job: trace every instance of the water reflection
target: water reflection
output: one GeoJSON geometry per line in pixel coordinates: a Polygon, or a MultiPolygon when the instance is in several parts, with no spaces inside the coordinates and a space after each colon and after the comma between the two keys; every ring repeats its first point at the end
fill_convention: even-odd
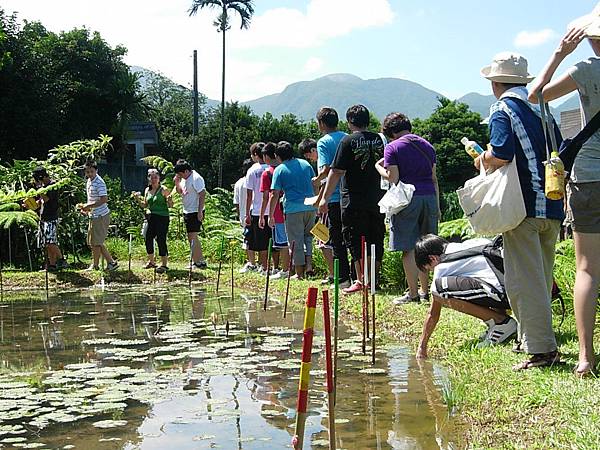
{"type": "MultiPolygon", "coordinates": [[[[102,392],[112,395],[121,383],[134,393],[118,416],[128,422],[126,427],[107,431],[94,428],[91,422],[112,417],[95,417],[68,424],[51,424],[40,432],[39,441],[58,446],[72,444],[80,448],[175,449],[221,448],[254,449],[281,448],[289,445],[294,429],[303,312],[292,313],[282,322],[280,305],[274,301],[265,313],[256,298],[242,296],[233,303],[230,298],[216,297],[198,289],[138,289],[134,290],[71,292],[45,302],[0,304],[0,363],[4,373],[29,371],[40,376],[45,371],[59,371],[73,363],[90,363],[99,368],[130,368],[142,381],[147,373],[151,397],[143,404],[133,399],[146,397],[131,390],[132,382],[125,377],[102,386],[102,392]]],[[[338,448],[450,449],[458,447],[453,424],[441,399],[440,388],[444,380],[443,371],[428,362],[417,362],[403,347],[380,348],[376,368],[385,369],[383,374],[360,373],[360,369],[372,367],[360,353],[360,338],[342,326],[336,414],[338,448]]],[[[327,440],[327,399],[321,336],[316,336],[305,443],[316,448],[327,440]]],[[[0,384],[11,379],[11,375],[1,375],[0,384]]],[[[323,329],[318,319],[315,330],[323,329]]]]}

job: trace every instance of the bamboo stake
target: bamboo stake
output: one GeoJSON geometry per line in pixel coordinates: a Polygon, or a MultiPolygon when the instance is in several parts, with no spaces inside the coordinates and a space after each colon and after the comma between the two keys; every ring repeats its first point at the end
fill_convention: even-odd
{"type": "Polygon", "coordinates": [[[283,318],[285,319],[287,314],[287,307],[288,303],[289,291],[291,275],[293,264],[293,256],[295,248],[295,241],[292,241],[291,249],[289,258],[287,282],[285,299],[284,308],[283,318]]]}
{"type": "Polygon", "coordinates": [[[362,354],[365,355],[366,353],[366,309],[365,298],[364,291],[365,293],[364,281],[364,277],[366,265],[366,258],[365,243],[366,241],[364,235],[361,238],[361,258],[360,265],[363,277],[363,280],[358,279],[363,282],[362,297],[362,326],[363,324],[362,333],[362,354]]]}
{"type": "Polygon", "coordinates": [[[231,297],[232,303],[234,300],[234,241],[230,241],[231,255],[231,297]]]}
{"type": "Polygon", "coordinates": [[[0,302],[3,301],[3,259],[1,253],[0,256],[0,302]]]}
{"type": "Polygon", "coordinates": [[[128,255],[128,270],[131,275],[131,270],[132,252],[132,234],[129,234],[129,238],[128,255]]]}
{"type": "Polygon", "coordinates": [[[266,311],[267,309],[268,295],[270,276],[272,245],[272,238],[269,238],[267,260],[266,284],[265,287],[264,303],[263,310],[266,311]]]}
{"type": "Polygon", "coordinates": [[[45,283],[46,299],[48,302],[49,296],[49,281],[48,266],[49,264],[48,249],[46,245],[44,250],[45,254],[45,283]]]}
{"type": "Polygon", "coordinates": [[[219,289],[220,283],[221,274],[223,255],[224,247],[225,237],[226,236],[222,235],[220,251],[219,262],[218,272],[217,283],[216,287],[217,295],[218,296],[219,289]]]}
{"type": "Polygon", "coordinates": [[[374,366],[376,358],[375,354],[376,350],[376,345],[375,341],[376,337],[376,315],[375,304],[376,282],[376,257],[375,244],[371,244],[371,294],[372,316],[372,332],[371,336],[372,350],[372,363],[374,366]]]}
{"type": "Polygon", "coordinates": [[[313,331],[318,289],[311,286],[308,291],[305,310],[303,339],[302,358],[298,395],[295,435],[292,440],[293,448],[297,450],[303,448],[304,437],[307,414],[308,398],[308,390],[310,378],[310,374],[312,350],[312,345],[314,330],[313,331]]]}
{"type": "Polygon", "coordinates": [[[332,362],[331,339],[330,309],[329,300],[329,292],[325,289],[322,293],[323,299],[323,314],[325,343],[326,366],[328,401],[328,412],[329,434],[329,446],[330,450],[335,450],[335,408],[334,393],[333,370],[332,362]]]}
{"type": "Polygon", "coordinates": [[[190,263],[189,268],[188,283],[191,288],[192,279],[193,259],[193,252],[195,243],[195,239],[190,242],[190,263]]]}
{"type": "Polygon", "coordinates": [[[370,316],[369,307],[369,266],[368,245],[365,241],[365,252],[364,250],[365,257],[364,275],[363,292],[365,304],[365,308],[366,334],[366,340],[369,340],[370,334],[370,325],[369,314],[370,316]]]}
{"type": "Polygon", "coordinates": [[[339,259],[335,259],[334,262],[334,327],[333,345],[334,349],[333,366],[333,393],[334,405],[336,401],[337,373],[337,369],[338,361],[337,363],[338,353],[338,322],[339,300],[339,259]]]}

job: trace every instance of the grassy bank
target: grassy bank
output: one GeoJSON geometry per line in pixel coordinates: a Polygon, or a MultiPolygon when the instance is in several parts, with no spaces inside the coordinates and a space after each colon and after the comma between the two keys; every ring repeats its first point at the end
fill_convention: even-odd
{"type": "MultiPolygon", "coordinates": [[[[448,368],[452,388],[444,394],[446,402],[464,424],[465,438],[470,447],[499,449],[520,448],[537,449],[560,448],[592,449],[600,448],[600,437],[597,432],[600,421],[600,402],[599,381],[595,379],[578,380],[570,373],[577,356],[577,343],[574,319],[570,310],[560,330],[556,321],[557,336],[566,364],[549,369],[534,369],[519,374],[511,370],[512,365],[521,360],[524,356],[512,353],[510,345],[479,350],[474,347],[484,326],[478,321],[450,310],[445,310],[430,343],[430,356],[440,361],[448,368]]],[[[415,348],[428,305],[409,304],[400,307],[392,305],[391,300],[397,291],[385,290],[377,296],[378,333],[383,337],[401,340],[415,348]]],[[[153,283],[153,272],[142,269],[143,259],[135,257],[132,274],[127,271],[127,261],[121,258],[121,267],[117,272],[105,274],[105,282],[116,284],[153,283]]],[[[69,270],[50,276],[51,287],[55,289],[91,286],[100,282],[101,273],[69,270]]],[[[4,273],[4,289],[44,288],[45,272],[9,272],[4,273]]],[[[158,283],[186,283],[188,275],[184,261],[173,261],[170,265],[173,270],[167,275],[158,275],[158,283]]],[[[290,308],[302,308],[307,288],[318,285],[318,281],[291,282],[290,308]]],[[[236,267],[236,288],[262,293],[265,279],[255,274],[238,275],[236,267]]],[[[341,313],[344,318],[357,322],[360,318],[360,296],[341,297],[341,313]]],[[[217,264],[211,264],[207,271],[194,271],[194,282],[212,288],[216,276],[217,264]]],[[[271,292],[282,298],[285,291],[286,281],[273,281],[271,292]]],[[[223,272],[223,285],[229,284],[229,265],[223,272]]]]}

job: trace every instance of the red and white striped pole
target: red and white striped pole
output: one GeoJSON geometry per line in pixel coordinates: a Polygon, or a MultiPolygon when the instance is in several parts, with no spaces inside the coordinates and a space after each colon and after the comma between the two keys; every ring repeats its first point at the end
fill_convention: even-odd
{"type": "Polygon", "coordinates": [[[331,336],[330,313],[329,297],[327,289],[322,293],[323,299],[323,317],[325,341],[326,369],[326,377],[328,397],[328,411],[329,433],[329,446],[330,450],[335,450],[335,404],[334,389],[333,372],[332,355],[331,336]]]}
{"type": "Polygon", "coordinates": [[[298,397],[297,404],[296,427],[296,433],[292,440],[293,448],[297,450],[303,448],[303,444],[305,429],[305,424],[307,415],[308,397],[308,390],[310,378],[310,374],[312,350],[312,345],[314,333],[314,326],[315,312],[318,292],[317,288],[311,287],[308,291],[305,310],[303,338],[302,359],[300,374],[298,397]]]}

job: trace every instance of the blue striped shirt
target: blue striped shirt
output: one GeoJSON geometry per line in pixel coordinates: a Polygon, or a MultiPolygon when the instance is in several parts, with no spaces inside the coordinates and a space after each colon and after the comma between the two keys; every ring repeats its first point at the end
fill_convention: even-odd
{"type": "MultiPolygon", "coordinates": [[[[97,201],[103,196],[108,196],[107,188],[105,183],[103,179],[98,175],[92,180],[88,179],[86,184],[87,200],[88,203],[92,203],[97,201]]],[[[102,217],[110,213],[107,203],[91,210],[91,217],[94,218],[102,217]]]]}

